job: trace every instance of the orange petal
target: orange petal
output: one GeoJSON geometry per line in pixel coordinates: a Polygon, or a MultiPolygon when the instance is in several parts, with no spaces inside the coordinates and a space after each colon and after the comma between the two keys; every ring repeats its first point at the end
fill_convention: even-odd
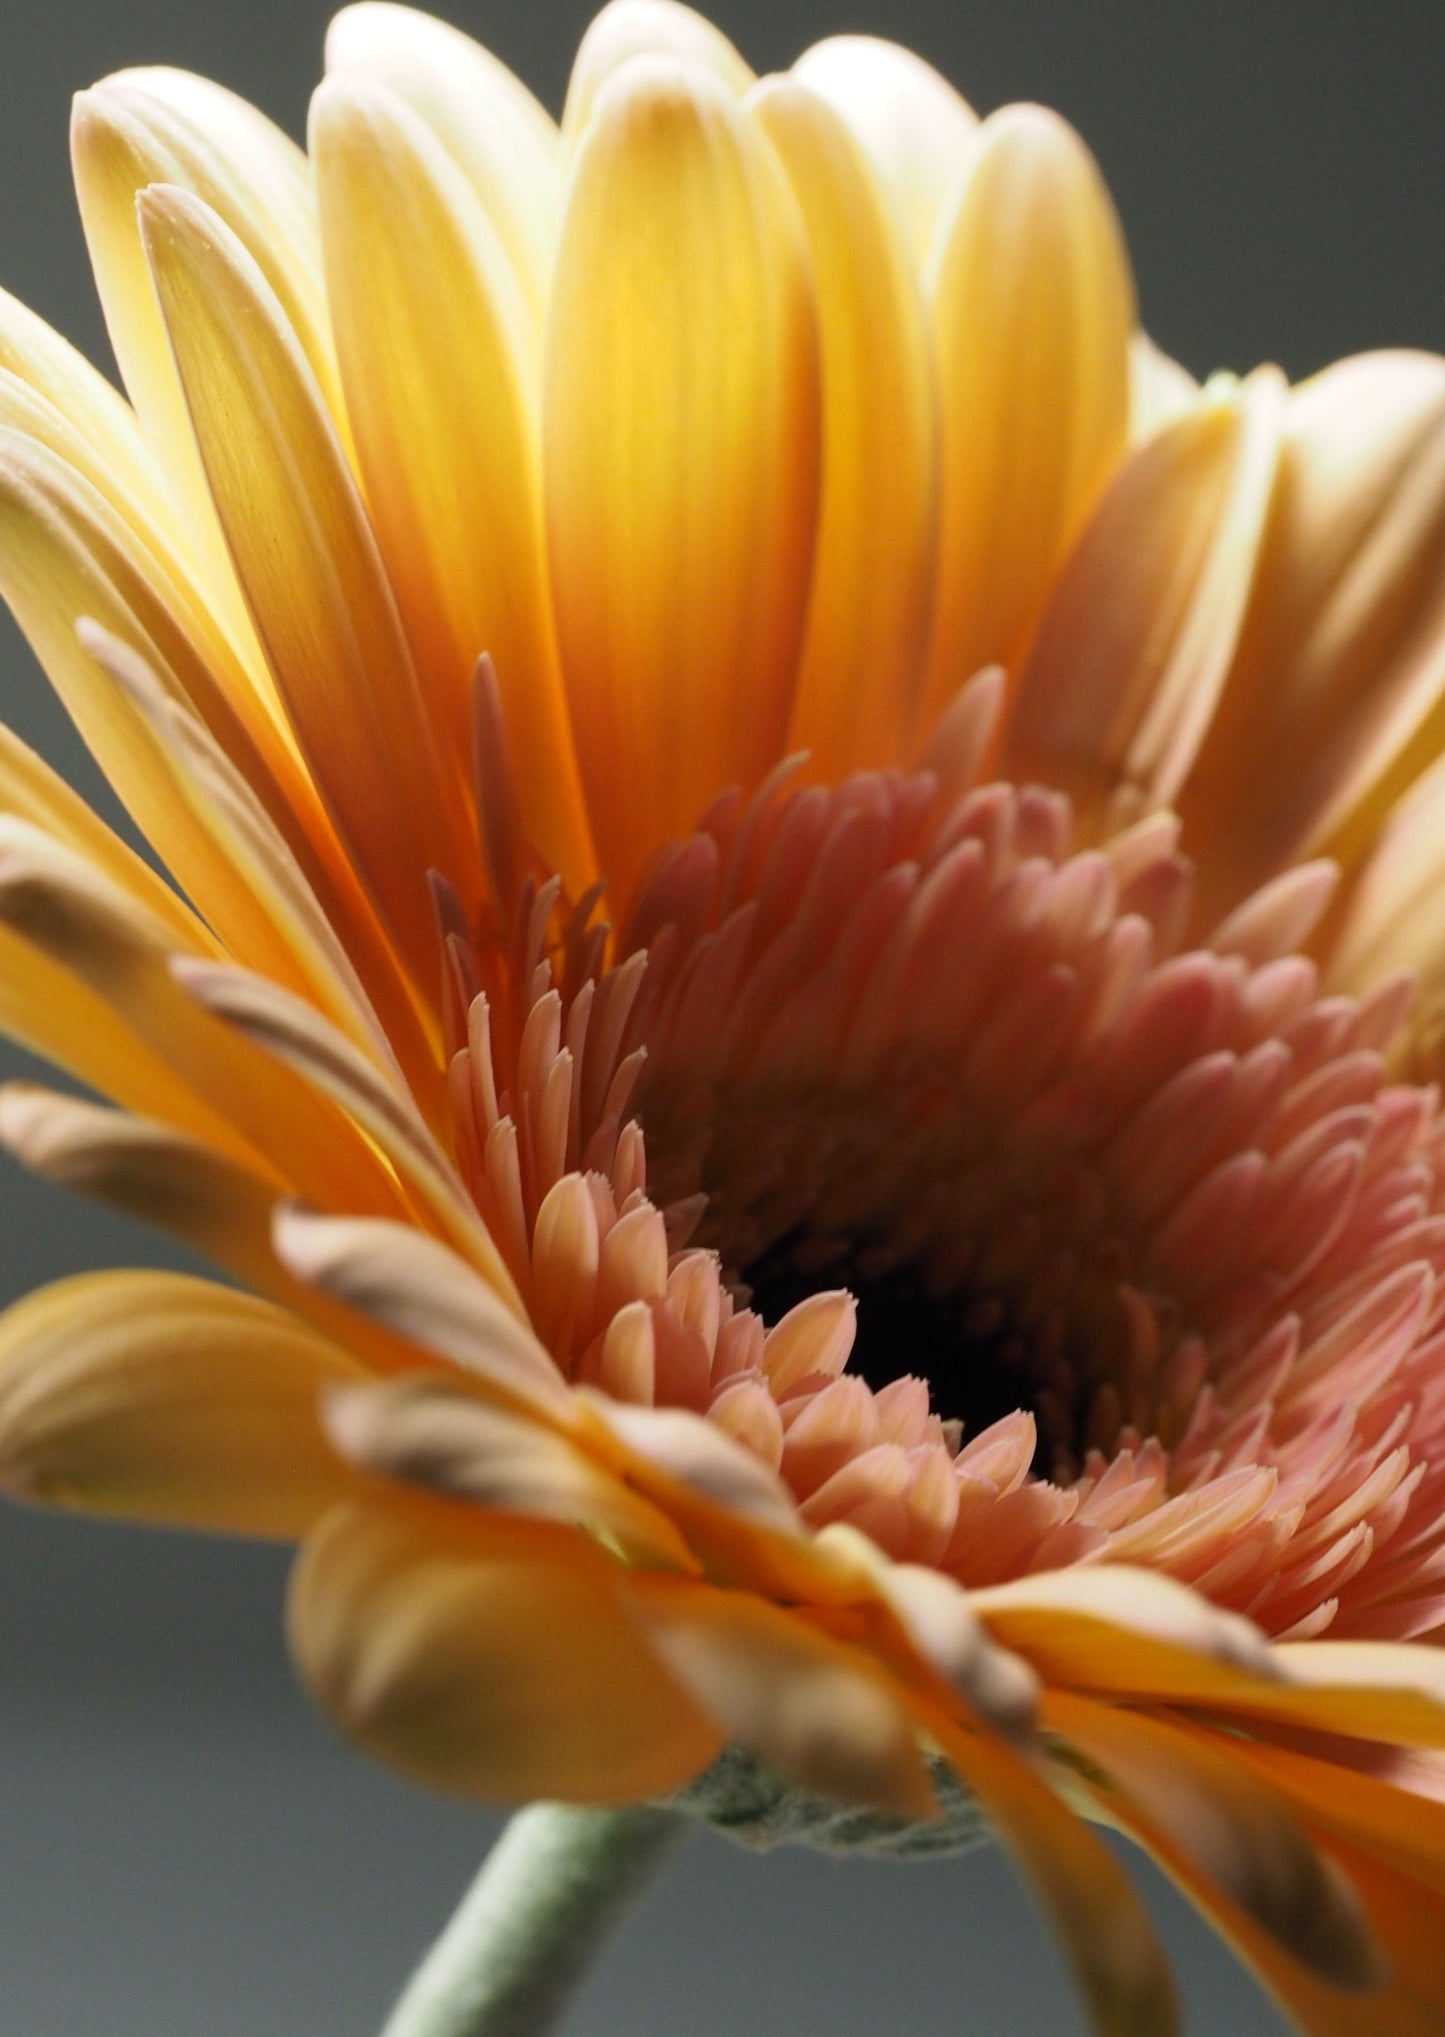
{"type": "Polygon", "coordinates": [[[718,791],[735,781],[752,789],[777,759],[785,736],[811,566],[818,471],[817,359],[810,293],[796,210],[771,150],[709,74],[648,58],[626,66],[604,90],[577,153],[564,217],[550,320],[544,402],[544,467],[551,568],[566,680],[599,855],[610,879],[623,889],[658,840],[685,832],[718,791]]]}
{"type": "Polygon", "coordinates": [[[302,1534],[356,1484],[322,1437],[317,1410],[321,1386],[365,1379],[367,1370],[356,1357],[270,1304],[192,1279],[149,1272],[83,1275],[34,1292],[0,1318],[0,1478],[19,1496],[203,1530],[291,1537],[302,1534]]]}
{"type": "Polygon", "coordinates": [[[1051,111],[1027,105],[1002,108],[980,128],[962,185],[941,222],[929,274],[939,365],[942,462],[942,511],[936,605],[923,717],[927,728],[963,682],[986,663],[1012,662],[1066,549],[1124,451],[1129,412],[1129,345],[1134,325],[1134,293],[1122,232],[1098,168],[1073,129],[1051,111]]]}
{"type": "Polygon", "coordinates": [[[623,1567],[582,1533],[410,1494],[337,1510],[305,1548],[293,1580],[289,1618],[293,1649],[321,1704],[368,1750],[436,1788],[498,1802],[523,1802],[540,1797],[595,1803],[630,1802],[671,1792],[708,1764],[721,1749],[722,1736],[657,1659],[625,1609],[623,1567]]]}
{"type": "Polygon", "coordinates": [[[1179,2027],[1172,1978],[1145,1909],[1120,1865],[1097,1838],[1023,1757],[992,1740],[936,1722],[944,1755],[996,1824],[1001,1838],[1014,1854],[1058,1930],[1091,2015],[1096,2037],[1174,2037],[1179,2027]]]}
{"type": "Polygon", "coordinates": [[[630,1592],[661,1659],[728,1735],[782,1775],[825,1795],[914,1817],[932,1817],[937,1809],[908,1716],[884,1673],[866,1656],[821,1634],[785,1610],[751,1594],[637,1574],[630,1592]]]}
{"type": "Polygon", "coordinates": [[[376,532],[427,694],[437,702],[452,752],[466,758],[472,741],[471,681],[479,656],[489,652],[500,687],[510,753],[525,762],[518,781],[526,836],[578,896],[595,876],[557,654],[546,581],[533,334],[498,235],[460,170],[410,107],[380,87],[347,76],[324,85],[312,101],[311,142],[320,199],[327,278],[349,410],[376,532]]]}
{"type": "Polygon", "coordinates": [[[145,194],[140,206],[147,251],[218,512],[277,684],[321,791],[419,983],[432,982],[437,952],[425,873],[435,867],[470,896],[480,885],[480,861],[468,813],[465,760],[448,755],[415,673],[366,515],[309,371],[272,292],[239,241],[204,205],[180,190],[161,186],[145,194]]]}
{"type": "Polygon", "coordinates": [[[807,749],[818,776],[836,781],[852,770],[901,761],[914,708],[933,571],[936,484],[934,382],[918,282],[884,194],[858,144],[827,102],[790,78],[765,80],[748,104],[783,163],[799,205],[810,251],[818,316],[823,406],[823,480],[808,621],[787,741],[789,749],[807,749]]]}
{"type": "Polygon", "coordinates": [[[72,159],[82,220],[114,351],[152,453],[166,476],[184,542],[205,572],[211,594],[243,640],[248,628],[187,418],[186,406],[151,283],[136,217],[136,196],[149,185],[164,181],[192,191],[243,241],[282,303],[339,415],[339,390],[330,349],[308,168],[295,144],[253,107],[218,85],[181,71],[157,67],[119,73],[75,99],[71,132],[72,159]]]}

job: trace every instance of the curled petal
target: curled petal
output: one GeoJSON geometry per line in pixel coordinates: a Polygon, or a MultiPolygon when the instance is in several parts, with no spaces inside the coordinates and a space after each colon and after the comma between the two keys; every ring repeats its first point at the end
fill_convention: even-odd
{"type": "Polygon", "coordinates": [[[865,1656],[822,1635],[785,1610],[743,1591],[723,1591],[641,1575],[632,1584],[632,1594],[658,1653],[699,1704],[737,1741],[782,1775],[820,1793],[906,1815],[928,1817],[937,1811],[911,1724],[882,1672],[865,1656]]]}
{"type": "Polygon", "coordinates": [[[420,1495],[338,1508],[306,1546],[293,1576],[289,1614],[293,1650],[319,1701],[364,1748],[430,1786],[494,1802],[519,1803],[541,1797],[588,1803],[624,1803],[672,1792],[719,1753],[723,1737],[659,1660],[628,1611],[622,1566],[583,1533],[420,1495]]]}
{"type": "Polygon", "coordinates": [[[0,1319],[0,1477],[12,1493],[159,1523],[251,1535],[298,1537],[353,1487],[354,1477],[326,1444],[317,1416],[321,1387],[365,1379],[367,1369],[354,1355],[270,1304],[192,1279],[150,1273],[82,1275],[31,1294],[0,1319]]]}

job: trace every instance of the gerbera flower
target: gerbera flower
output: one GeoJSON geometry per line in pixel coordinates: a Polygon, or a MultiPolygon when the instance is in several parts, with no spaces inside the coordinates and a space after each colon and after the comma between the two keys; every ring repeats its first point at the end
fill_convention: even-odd
{"type": "Polygon", "coordinates": [[[123,72],[76,102],[79,202],[129,404],[18,304],[0,307],[0,583],[77,723],[177,886],[167,886],[12,736],[0,742],[0,1023],[121,1107],[12,1086],[0,1130],[33,1167],[169,1225],[255,1292],[154,1273],[93,1274],[32,1295],[0,1323],[0,1461],[15,1492],[155,1520],[300,1539],[291,1628],[303,1674],[358,1741],[431,1783],[499,1800],[622,1804],[674,1796],[736,1748],[790,1785],[921,1826],[956,1777],[1015,1850],[1058,1920],[1100,2030],[1171,2029],[1170,1985],[1139,1904],[1089,1819],[1131,1831],[1213,1916],[1305,2030],[1409,2036],[1445,2027],[1444,1125],[1431,1087],[1445,967],[1438,762],[1445,719],[1445,363],[1401,353],[1347,361],[1292,391],[1272,369],[1198,388],[1139,334],[1124,243],[1096,168],[1066,123],[1033,106],[976,117],[928,67],[892,45],[842,37],[761,83],[713,28],[662,0],[615,0],[584,39],[560,131],[505,69],[452,30],[389,4],[351,7],[334,24],[306,159],[251,107],[175,71],[123,72]]]}

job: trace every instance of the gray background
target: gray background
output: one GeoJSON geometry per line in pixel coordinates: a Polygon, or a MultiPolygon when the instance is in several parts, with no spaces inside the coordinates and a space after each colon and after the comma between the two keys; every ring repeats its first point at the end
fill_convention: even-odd
{"type": "MultiPolygon", "coordinates": [[[[47,2037],[102,2030],[110,2037],[363,2037],[462,1887],[494,1827],[482,1814],[422,1797],[337,1745],[292,1688],[277,1625],[285,1563],[277,1552],[103,1528],[3,1509],[0,1531],[0,2031],[47,2037]]],[[[1019,96],[1054,102],[1086,133],[1125,216],[1150,329],[1197,372],[1274,357],[1296,376],[1371,344],[1445,345],[1440,239],[1445,222],[1445,9],[1435,0],[1318,6],[1259,0],[983,0],[941,11],[916,0],[716,0],[715,15],[759,69],[781,66],[818,35],[856,27],[896,35],[936,61],[982,109],[1019,96]]],[[[1080,2028],[1060,1965],[1027,1903],[992,1853],[925,1868],[845,1867],[795,1853],[758,1861],[713,1841],[696,1841],[618,1947],[575,2020],[578,2033],[861,2037],[893,2024],[922,2037],[1080,2028]]],[[[68,188],[65,129],[69,92],[123,63],[169,61],[216,75],[301,132],[327,10],[311,1],[3,0],[0,16],[0,279],[101,359],[107,358],[68,188]]],[[[84,1264],[153,1263],[164,1251],[141,1231],[64,1200],[0,1161],[0,1300],[84,1264]]],[[[1151,1881],[1164,1933],[1182,1968],[1193,2032],[1265,2037],[1283,2027],[1177,1901],[1151,1881]]],[[[586,5],[459,0],[452,10],[557,106],[586,5]]],[[[89,789],[95,780],[8,623],[0,640],[0,712],[89,789]]],[[[0,1073],[22,1071],[22,1057],[0,1049],[0,1073]]]]}

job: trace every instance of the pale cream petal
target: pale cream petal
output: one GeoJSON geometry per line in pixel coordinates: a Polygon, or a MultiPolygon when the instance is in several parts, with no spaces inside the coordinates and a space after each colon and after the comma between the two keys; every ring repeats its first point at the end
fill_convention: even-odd
{"type": "Polygon", "coordinates": [[[534,335],[540,335],[548,290],[562,186],[559,133],[552,119],[523,84],[487,50],[446,22],[387,0],[362,0],[334,16],[325,39],[327,72],[373,80],[408,102],[444,144],[475,190],[525,295],[534,335]]]}
{"type": "MultiPolygon", "coordinates": [[[[1078,1668],[1065,1669],[1063,1657],[1050,1653],[1055,1637],[1077,1621],[1080,1641],[1087,1647],[1090,1637],[1108,1647],[1104,1634],[1089,1636],[1091,1623],[1136,1642],[1231,1667],[1250,1676],[1272,1676],[1270,1645],[1258,1629],[1240,1616],[1215,1606],[1188,1587],[1163,1574],[1113,1563],[1035,1574],[972,1592],[970,1601],[981,1619],[1010,1644],[1031,1655],[1036,1647],[1042,1651],[1040,1666],[1047,1677],[1062,1673],[1065,1681],[1077,1681],[1078,1668]]],[[[1081,1657],[1072,1651],[1068,1659],[1077,1665],[1081,1657]]]]}
{"type": "Polygon", "coordinates": [[[570,78],[562,126],[564,136],[575,142],[589,124],[602,88],[622,66],[640,56],[673,59],[707,70],[726,91],[741,98],[755,82],[753,72],[723,33],[701,14],[675,0],[609,0],[590,25],[580,42],[570,78]]]}
{"type": "MultiPolygon", "coordinates": [[[[178,985],[170,972],[175,950],[166,927],[73,852],[14,817],[0,816],[0,923],[86,984],[206,1108],[178,1118],[179,1124],[229,1152],[266,1157],[281,1179],[319,1206],[391,1215],[403,1204],[394,1176],[359,1128],[327,1098],[278,1061],[202,1010],[178,985]]],[[[141,1103],[118,1089],[121,1098],[156,1115],[155,1098],[141,1103]]],[[[64,1038],[65,1020],[60,1016],[55,1031],[64,1038]]]]}
{"type": "Polygon", "coordinates": [[[449,748],[466,758],[472,741],[472,682],[478,658],[489,653],[498,680],[510,753],[524,762],[518,786],[526,837],[578,896],[595,877],[554,632],[546,576],[533,333],[498,236],[461,172],[407,104],[375,84],[345,75],[324,85],[312,102],[311,141],[319,192],[327,277],[351,421],[376,532],[427,695],[438,703],[449,748]]]}
{"type": "Polygon", "coordinates": [[[797,1509],[783,1484],[765,1464],[713,1422],[683,1409],[627,1405],[584,1390],[582,1396],[600,1424],[650,1466],[725,1509],[792,1534],[798,1531],[797,1509]]]}
{"type": "Polygon", "coordinates": [[[322,1414],[326,1431],[344,1456],[368,1471],[500,1511],[582,1527],[605,1537],[634,1563],[693,1572],[698,1566],[670,1521],[555,1431],[467,1394],[433,1375],[417,1375],[328,1395],[322,1414]]]}
{"type": "Polygon", "coordinates": [[[938,357],[942,461],[942,501],[937,592],[924,712],[925,729],[966,679],[989,662],[1014,663],[1057,566],[1125,449],[1129,404],[1129,345],[1135,318],[1133,285],[1121,229],[1097,165],[1071,127],[1045,108],[1024,105],[1000,109],[980,128],[961,187],[940,222],[928,276],[938,357]]]}
{"type": "Polygon", "coordinates": [[[789,751],[806,750],[819,777],[837,781],[853,770],[901,762],[912,720],[933,579],[936,503],[935,405],[933,373],[917,277],[871,167],[840,117],[816,94],[787,77],[765,80],[748,103],[790,177],[808,239],[819,327],[823,412],[823,476],[809,612],[787,743],[789,751]]]}
{"type": "Polygon", "coordinates": [[[658,1660],[625,1609],[623,1566],[582,1533],[418,1495],[337,1510],[304,1550],[291,1586],[290,1625],[293,1652],[322,1704],[364,1748],[434,1787],[496,1802],[524,1802],[540,1797],[582,1802],[631,1802],[672,1792],[717,1756],[723,1737],[658,1660]]]}
{"type": "Polygon", "coordinates": [[[1165,1833],[1172,1847],[1292,1958],[1338,1988],[1365,1991],[1381,1986],[1386,1970],[1350,1881],[1314,1845],[1281,1798],[1230,1757],[1227,1741],[1210,1742],[1190,1728],[1120,1709],[1061,1697],[1046,1702],[1046,1718],[1105,1780],[1098,1793],[1128,1830],[1142,1815],[1142,1831],[1165,1833]]]}
{"type": "Polygon", "coordinates": [[[294,317],[334,397],[338,387],[329,354],[308,169],[299,149],[260,113],[220,86],[180,71],[156,68],[118,74],[75,98],[71,130],[72,160],[83,225],[115,355],[150,448],[168,483],[178,532],[204,572],[209,592],[239,640],[245,642],[248,626],[201,467],[137,225],[136,196],[150,184],[167,181],[194,191],[241,237],[294,317]]]}
{"type": "Polygon", "coordinates": [[[39,1290],[0,1316],[0,1480],[18,1496],[155,1522],[250,1535],[297,1537],[355,1486],[355,1476],[327,1445],[317,1417],[321,1387],[364,1380],[367,1370],[353,1355],[270,1304],[197,1280],[152,1272],[86,1274],[39,1290]]]}
{"type": "Polygon", "coordinates": [[[947,80],[914,53],[897,44],[865,35],[842,35],[825,40],[806,51],[793,67],[794,75],[833,106],[847,122],[871,158],[894,203],[917,270],[921,272],[929,256],[939,217],[957,182],[978,124],[973,111],[947,80]]]}
{"type": "Polygon", "coordinates": [[[1439,905],[1445,883],[1445,758],[1425,771],[1386,820],[1345,895],[1342,911],[1329,943],[1328,976],[1331,987],[1360,996],[1393,976],[1408,973],[1414,977],[1418,994],[1409,1025],[1432,1064],[1445,1012],[1445,917],[1439,905]]]}
{"type": "Polygon", "coordinates": [[[1207,729],[1233,656],[1250,591],[1272,487],[1284,398],[1283,380],[1275,370],[1262,370],[1241,387],[1224,386],[1138,449],[1122,466],[1060,571],[1025,663],[1004,762],[1010,776],[1037,777],[1071,791],[1090,809],[1119,793],[1135,810],[1172,802],[1185,779],[1207,729]]]}
{"type": "Polygon", "coordinates": [[[97,468],[138,499],[145,500],[162,514],[169,513],[162,480],[128,404],[81,353],[18,300],[0,289],[0,369],[17,378],[70,424],[76,437],[88,450],[97,468]]]}
{"type": "Polygon", "coordinates": [[[292,1209],[278,1213],[274,1240],[280,1258],[299,1279],[322,1290],[418,1349],[459,1366],[506,1399],[537,1410],[554,1422],[571,1422],[571,1396],[560,1373],[527,1326],[514,1291],[488,1284],[446,1246],[403,1223],[323,1217],[292,1209]]]}
{"type": "Polygon", "coordinates": [[[417,678],[370,527],[307,365],[265,280],[235,236],[200,201],[177,189],[159,186],[141,199],[143,236],[217,507],[261,638],[304,753],[343,838],[420,984],[434,980],[438,954],[425,873],[437,868],[468,896],[480,885],[479,855],[469,822],[465,759],[450,756],[417,678]]]}
{"type": "Polygon", "coordinates": [[[1200,384],[1186,368],[1163,352],[1142,328],[1134,334],[1130,347],[1130,442],[1138,444],[1190,409],[1200,396],[1200,384]]]}
{"type": "Polygon", "coordinates": [[[1143,1905],[1118,1861],[1026,1760],[988,1737],[964,1733],[949,1721],[934,1724],[943,1751],[962,1781],[975,1792],[1046,1908],[1059,1933],[1089,2010],[1096,2037],[1175,2037],[1180,2025],[1171,1973],[1143,1905]]]}
{"type": "Polygon", "coordinates": [[[937,1810],[907,1713],[883,1672],[866,1656],[817,1632],[787,1610],[740,1590],[726,1591],[639,1574],[631,1580],[630,1595],[659,1655],[700,1706],[723,1726],[728,1739],[744,1746],[779,1773],[825,1795],[910,1816],[929,1817],[937,1810]]]}
{"type": "Polygon", "coordinates": [[[769,145],[707,73],[640,58],[606,86],[577,154],[564,218],[549,331],[544,407],[544,473],[551,568],[566,681],[601,864],[621,893],[658,840],[686,832],[718,791],[734,782],[753,788],[778,759],[785,735],[808,590],[818,478],[817,358],[811,296],[796,209],[769,145]]]}
{"type": "Polygon", "coordinates": [[[1182,801],[1194,855],[1237,896],[1300,854],[1323,850],[1350,864],[1367,847],[1391,803],[1439,752],[1445,725],[1445,622],[1445,358],[1382,352],[1340,362],[1295,391],[1290,399],[1277,486],[1254,598],[1216,721],[1182,801]]]}

